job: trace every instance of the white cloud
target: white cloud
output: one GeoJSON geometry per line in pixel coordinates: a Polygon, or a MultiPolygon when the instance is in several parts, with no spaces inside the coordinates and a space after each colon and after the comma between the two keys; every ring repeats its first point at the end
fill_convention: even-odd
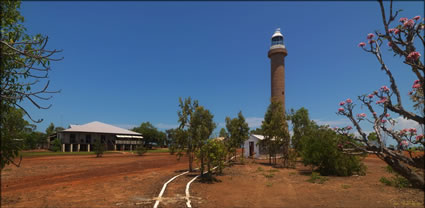
{"type": "Polygon", "coordinates": [[[157,128],[162,129],[167,129],[176,128],[179,126],[176,124],[171,124],[159,123],[155,125],[157,128]]]}
{"type": "Polygon", "coordinates": [[[329,125],[331,127],[343,127],[348,125],[352,125],[350,121],[346,119],[332,120],[327,121],[318,119],[313,119],[313,121],[314,121],[319,125],[329,125]]]}
{"type": "Polygon", "coordinates": [[[248,124],[248,125],[251,129],[256,128],[261,126],[262,122],[264,119],[260,117],[248,117],[245,119],[248,124]]]}
{"type": "Polygon", "coordinates": [[[394,119],[396,122],[395,127],[394,125],[393,129],[398,130],[400,130],[406,128],[415,128],[418,130],[418,134],[421,130],[422,132],[424,131],[423,126],[422,126],[418,123],[415,121],[406,119],[400,116],[394,119]]]}

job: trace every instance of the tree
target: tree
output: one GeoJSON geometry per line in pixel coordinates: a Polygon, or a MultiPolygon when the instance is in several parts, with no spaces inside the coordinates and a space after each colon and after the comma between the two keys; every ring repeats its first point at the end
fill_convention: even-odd
{"type": "Polygon", "coordinates": [[[196,143],[194,140],[193,135],[191,135],[191,125],[190,121],[193,113],[198,106],[198,101],[196,100],[192,101],[190,96],[183,101],[180,97],[179,100],[179,105],[180,109],[178,112],[179,122],[179,126],[176,130],[175,135],[175,140],[173,143],[173,149],[175,149],[179,158],[183,155],[183,151],[185,151],[188,157],[189,171],[193,171],[193,167],[194,155],[196,148],[196,143]]]}
{"type": "Polygon", "coordinates": [[[19,152],[22,148],[22,142],[25,138],[26,134],[26,129],[29,124],[26,120],[23,119],[24,113],[21,109],[17,109],[13,107],[6,106],[2,106],[2,112],[6,111],[7,113],[1,116],[1,159],[0,164],[2,169],[9,164],[13,164],[19,167],[22,157],[20,158],[19,162],[15,162],[14,158],[19,156],[19,152]]]}
{"type": "Polygon", "coordinates": [[[157,128],[153,126],[150,122],[144,122],[138,127],[136,127],[131,130],[142,134],[143,135],[144,145],[146,147],[151,148],[153,143],[161,144],[160,143],[160,137],[164,136],[162,135],[161,135],[157,128]]]}
{"type": "Polygon", "coordinates": [[[318,126],[312,122],[310,129],[310,131],[305,132],[300,139],[300,153],[304,165],[310,165],[316,168],[321,175],[326,175],[349,176],[355,173],[362,175],[365,175],[365,166],[363,165],[359,156],[345,154],[341,149],[345,146],[347,142],[353,142],[347,137],[339,135],[331,129],[325,126],[318,126]]]}
{"type": "Polygon", "coordinates": [[[49,62],[61,60],[53,57],[56,54],[61,51],[45,49],[48,42],[48,37],[39,34],[31,36],[26,33],[26,29],[23,25],[24,17],[19,13],[20,1],[2,1],[0,5],[1,23],[0,58],[1,56],[0,67],[1,86],[0,95],[1,105],[0,103],[1,117],[0,128],[2,132],[2,142],[1,155],[2,167],[12,161],[17,156],[20,146],[15,142],[17,138],[12,136],[16,136],[18,130],[22,126],[11,126],[12,123],[7,123],[7,120],[16,116],[16,112],[10,109],[18,108],[34,122],[41,122],[43,119],[34,120],[25,108],[21,107],[21,102],[27,100],[39,109],[48,109],[51,105],[46,105],[39,103],[52,98],[49,94],[59,92],[57,91],[48,91],[49,84],[48,73],[51,70],[49,62]],[[43,86],[39,84],[44,81],[43,86]]]}
{"type": "Polygon", "coordinates": [[[282,155],[282,164],[285,168],[289,166],[289,150],[290,138],[288,130],[288,127],[285,116],[284,111],[280,102],[273,100],[269,106],[265,115],[264,120],[262,123],[262,129],[264,136],[264,140],[260,141],[261,145],[265,145],[269,154],[269,163],[271,164],[272,157],[274,157],[274,163],[276,166],[276,155],[281,149],[282,155]]]}
{"type": "Polygon", "coordinates": [[[220,140],[210,139],[206,144],[201,147],[201,150],[199,154],[203,154],[205,158],[207,167],[207,173],[205,178],[210,181],[213,179],[212,176],[212,167],[217,166],[218,171],[221,175],[224,165],[224,161],[225,163],[227,153],[225,144],[221,141],[220,140]]]}
{"type": "MultiPolygon", "coordinates": [[[[235,118],[231,119],[230,117],[226,117],[225,122],[226,120],[226,126],[229,137],[227,143],[228,141],[228,146],[230,152],[231,150],[236,158],[236,149],[241,147],[242,144],[243,146],[244,141],[248,139],[249,133],[249,127],[241,111],[240,111],[237,118],[235,118]]],[[[243,156],[243,150],[242,152],[242,158],[243,156]]]]}
{"type": "Polygon", "coordinates": [[[302,147],[300,143],[303,136],[306,135],[312,126],[313,125],[309,118],[308,114],[308,110],[302,107],[296,111],[293,109],[291,109],[291,112],[288,119],[291,121],[293,128],[292,145],[295,150],[299,153],[301,151],[301,147],[302,147]]]}
{"type": "MultiPolygon", "coordinates": [[[[390,87],[383,86],[378,90],[357,97],[362,105],[370,112],[370,116],[363,112],[356,114],[354,112],[356,106],[350,98],[341,102],[338,110],[338,114],[346,117],[352,122],[360,137],[350,136],[354,140],[360,144],[352,144],[347,152],[353,154],[357,152],[366,152],[375,154],[384,161],[399,174],[408,179],[413,186],[419,188],[424,189],[424,156],[417,157],[407,156],[397,149],[393,150],[387,147],[384,143],[384,137],[392,138],[399,146],[420,145],[425,146],[424,134],[419,134],[416,129],[412,128],[400,130],[394,129],[395,121],[389,113],[397,114],[408,120],[414,121],[423,126],[425,122],[423,110],[424,100],[425,82],[424,78],[425,68],[420,58],[421,54],[417,51],[415,44],[419,43],[422,50],[425,45],[424,37],[420,35],[424,28],[424,24],[420,16],[416,16],[410,19],[404,17],[399,19],[400,24],[392,28],[391,24],[395,21],[397,16],[401,10],[394,12],[390,1],[389,14],[385,12],[384,1],[380,0],[379,3],[382,15],[382,19],[384,27],[384,33],[377,31],[373,34],[367,34],[368,46],[363,41],[359,45],[365,51],[374,55],[380,64],[380,69],[384,71],[390,82],[390,87]],[[403,93],[400,92],[395,78],[389,66],[385,64],[382,54],[382,43],[387,42],[390,49],[394,54],[404,58],[403,62],[418,79],[413,82],[412,91],[409,92],[410,98],[414,103],[413,108],[416,111],[409,111],[402,102],[402,97],[403,93]],[[366,123],[371,125],[376,136],[376,145],[372,143],[369,137],[360,125],[366,123]],[[419,172],[414,170],[415,168],[420,170],[419,172]]],[[[349,136],[347,128],[337,129],[340,134],[349,136]]]]}
{"type": "MultiPolygon", "coordinates": [[[[208,152],[202,146],[206,145],[213,131],[216,127],[216,125],[213,121],[213,115],[206,109],[202,106],[197,106],[191,117],[190,122],[190,127],[188,130],[190,135],[192,139],[193,145],[195,151],[199,151],[198,158],[201,163],[200,168],[201,172],[201,176],[203,176],[204,170],[205,159],[208,158],[208,152]]],[[[211,163],[207,163],[209,169],[211,163]]]]}
{"type": "Polygon", "coordinates": [[[95,140],[94,149],[94,151],[96,155],[96,157],[102,157],[105,149],[105,145],[100,138],[99,138],[95,140]]]}
{"type": "Polygon", "coordinates": [[[61,142],[58,138],[54,140],[51,145],[50,148],[52,151],[57,152],[61,150],[61,142]]]}
{"type": "Polygon", "coordinates": [[[251,134],[254,134],[263,135],[263,132],[261,128],[262,127],[258,128],[257,128],[250,131],[251,134]]]}
{"type": "Polygon", "coordinates": [[[225,128],[221,128],[219,133],[219,137],[222,137],[227,138],[228,136],[228,134],[225,128]]]}

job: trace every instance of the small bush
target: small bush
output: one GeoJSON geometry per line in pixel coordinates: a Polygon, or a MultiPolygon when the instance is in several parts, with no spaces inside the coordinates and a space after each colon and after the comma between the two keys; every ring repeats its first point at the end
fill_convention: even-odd
{"type": "Polygon", "coordinates": [[[144,155],[147,151],[147,149],[142,145],[138,145],[136,148],[136,152],[138,156],[140,156],[144,155]]]}
{"type": "Polygon", "coordinates": [[[341,185],[343,189],[347,189],[352,187],[351,186],[346,184],[343,184],[341,185]]]}
{"type": "Polygon", "coordinates": [[[94,145],[94,151],[96,155],[96,157],[102,157],[102,156],[104,152],[105,146],[106,145],[102,144],[101,139],[96,139],[96,141],[94,145]]]}
{"type": "Polygon", "coordinates": [[[257,170],[257,172],[260,172],[264,170],[262,167],[258,167],[257,170]]]}
{"type": "Polygon", "coordinates": [[[324,176],[321,176],[320,173],[314,172],[313,171],[310,177],[311,178],[307,180],[308,182],[322,184],[326,181],[328,180],[328,178],[324,176]]]}
{"type": "Polygon", "coordinates": [[[55,139],[50,146],[50,149],[55,152],[57,152],[61,150],[61,141],[59,139],[55,139]]]}
{"type": "Polygon", "coordinates": [[[301,155],[304,165],[311,165],[317,168],[317,170],[322,175],[350,176],[354,174],[365,175],[366,171],[366,167],[362,162],[362,157],[344,154],[338,146],[347,142],[347,138],[342,138],[333,131],[323,127],[317,127],[319,128],[306,135],[301,138],[301,142],[302,148],[301,155]]]}
{"type": "Polygon", "coordinates": [[[395,175],[390,178],[382,177],[381,177],[379,181],[384,184],[388,186],[391,186],[399,188],[405,188],[410,186],[411,185],[409,181],[405,178],[394,172],[394,171],[390,166],[386,166],[385,168],[388,173],[391,173],[395,175]]]}

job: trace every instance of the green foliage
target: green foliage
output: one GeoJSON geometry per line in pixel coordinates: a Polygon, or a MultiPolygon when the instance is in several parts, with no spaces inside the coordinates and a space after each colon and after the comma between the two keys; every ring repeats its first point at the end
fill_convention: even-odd
{"type": "Polygon", "coordinates": [[[165,133],[160,131],[149,122],[144,122],[138,127],[136,127],[131,130],[139,133],[142,134],[144,143],[144,146],[148,148],[152,148],[153,143],[155,143],[159,145],[160,146],[164,146],[164,145],[166,142],[166,135],[165,133]]]}
{"type": "Polygon", "coordinates": [[[302,148],[301,155],[304,165],[311,165],[317,168],[321,175],[326,175],[349,176],[355,174],[364,175],[366,168],[361,161],[361,157],[345,154],[337,146],[347,141],[347,138],[342,138],[333,131],[325,127],[316,127],[316,130],[312,131],[311,134],[303,136],[301,140],[302,148]]]}
{"type": "Polygon", "coordinates": [[[32,133],[27,133],[24,140],[23,147],[25,149],[35,149],[39,147],[43,147],[47,142],[47,138],[45,134],[40,132],[30,132],[32,133]]]}
{"type": "Polygon", "coordinates": [[[228,136],[228,134],[225,128],[221,128],[219,133],[219,137],[223,137],[227,138],[228,136]]]}
{"type": "Polygon", "coordinates": [[[313,171],[310,177],[307,181],[313,183],[323,184],[324,182],[328,180],[328,178],[324,176],[321,176],[320,173],[314,172],[313,171]]]}
{"type": "Polygon", "coordinates": [[[53,152],[57,152],[61,151],[61,142],[58,138],[54,140],[50,146],[50,148],[53,152]]]}
{"type": "Polygon", "coordinates": [[[0,164],[2,169],[8,164],[13,163],[11,164],[19,165],[14,162],[14,158],[18,156],[19,152],[22,148],[22,143],[25,138],[26,134],[26,129],[29,123],[23,119],[24,113],[22,110],[7,106],[3,105],[2,108],[2,112],[7,112],[1,116],[1,159],[0,164]]]}
{"type": "Polygon", "coordinates": [[[252,130],[251,129],[250,133],[253,134],[263,135],[263,132],[261,128],[257,128],[252,130]]]}
{"type": "MultiPolygon", "coordinates": [[[[198,155],[203,154],[205,157],[205,164],[207,167],[207,173],[208,174],[204,175],[206,179],[210,181],[213,179],[212,176],[212,168],[217,166],[218,171],[221,175],[224,165],[227,153],[226,151],[226,147],[222,141],[212,139],[208,141],[205,145],[203,145],[198,155]]],[[[203,170],[203,168],[200,169],[203,170]]]]}
{"type": "MultiPolygon", "coordinates": [[[[6,165],[12,163],[19,166],[14,160],[18,155],[22,147],[24,139],[25,129],[28,124],[22,117],[25,114],[34,121],[24,108],[19,103],[25,100],[28,100],[38,108],[46,109],[50,106],[44,107],[37,102],[40,100],[47,100],[51,97],[44,97],[45,93],[55,93],[53,92],[47,92],[48,81],[44,83],[44,87],[37,84],[48,78],[48,71],[50,71],[50,61],[60,60],[50,57],[59,51],[53,50],[46,50],[47,38],[39,34],[31,36],[26,33],[26,29],[23,25],[24,18],[19,12],[21,1],[2,1],[0,5],[1,16],[0,31],[1,29],[0,52],[0,81],[2,90],[0,92],[0,107],[1,119],[0,123],[1,135],[1,159],[0,164],[2,169],[6,165]],[[33,90],[34,87],[40,90],[33,90]],[[17,107],[20,111],[16,110],[17,107]]],[[[32,139],[27,139],[27,141],[31,141],[29,146],[33,146],[32,139]]],[[[41,119],[34,122],[41,122],[41,119]]]]}
{"type": "Polygon", "coordinates": [[[260,145],[266,146],[269,156],[269,162],[271,165],[271,158],[274,156],[275,160],[274,164],[276,164],[276,153],[281,152],[283,156],[283,166],[288,168],[289,152],[290,136],[288,130],[288,126],[285,117],[285,113],[280,102],[276,101],[272,101],[268,108],[261,126],[264,137],[264,140],[260,140],[260,145]]]}
{"type": "Polygon", "coordinates": [[[298,152],[300,152],[302,147],[301,142],[301,138],[312,130],[312,127],[316,124],[309,119],[308,110],[304,108],[301,108],[296,111],[293,109],[291,109],[291,112],[288,118],[291,122],[293,127],[293,131],[292,144],[293,148],[298,152]]]}
{"type": "Polygon", "coordinates": [[[341,186],[344,190],[345,189],[351,188],[351,185],[346,184],[342,184],[341,186]]]}
{"type": "Polygon", "coordinates": [[[141,156],[145,154],[147,151],[147,149],[142,145],[137,145],[136,150],[137,155],[141,156]]]}
{"type": "Polygon", "coordinates": [[[230,117],[226,117],[225,122],[226,120],[226,127],[228,136],[228,140],[226,142],[227,147],[229,152],[233,152],[233,155],[236,156],[236,149],[241,147],[242,144],[243,146],[244,141],[248,139],[249,135],[249,127],[241,111],[240,111],[237,118],[235,118],[231,119],[230,117]]]}
{"type": "Polygon", "coordinates": [[[403,188],[410,187],[411,185],[411,184],[408,180],[397,173],[393,170],[391,166],[385,166],[386,172],[393,174],[393,175],[391,178],[381,177],[379,181],[384,184],[388,186],[392,186],[398,188],[403,188]]]}
{"type": "Polygon", "coordinates": [[[183,100],[179,97],[179,103],[180,111],[178,111],[179,122],[180,124],[178,128],[172,131],[169,135],[173,139],[171,149],[175,150],[180,159],[185,151],[189,158],[189,171],[193,170],[193,164],[195,153],[199,153],[197,155],[201,163],[201,171],[203,171],[204,164],[204,160],[206,156],[206,152],[201,149],[207,142],[212,133],[216,126],[216,125],[213,121],[213,116],[210,111],[199,105],[197,100],[192,101],[190,97],[183,100]]]}
{"type": "Polygon", "coordinates": [[[94,151],[96,155],[96,157],[102,157],[103,154],[105,150],[105,144],[102,143],[101,139],[96,139],[95,142],[94,147],[94,151]]]}

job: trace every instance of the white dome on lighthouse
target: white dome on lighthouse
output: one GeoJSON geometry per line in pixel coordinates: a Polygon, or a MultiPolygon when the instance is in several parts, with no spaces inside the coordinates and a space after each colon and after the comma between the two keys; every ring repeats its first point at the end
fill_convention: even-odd
{"type": "Polygon", "coordinates": [[[278,27],[272,36],[272,40],[274,37],[278,37],[278,36],[283,38],[283,36],[280,31],[280,27],[279,29],[278,27]]]}

